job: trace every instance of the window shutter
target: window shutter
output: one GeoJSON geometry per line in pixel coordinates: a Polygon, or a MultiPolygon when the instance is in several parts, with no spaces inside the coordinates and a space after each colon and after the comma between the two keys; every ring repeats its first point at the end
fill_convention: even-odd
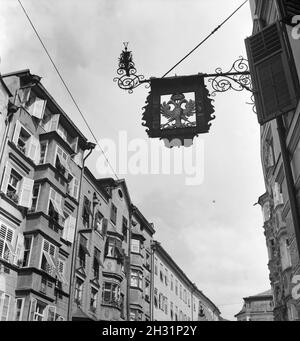
{"type": "Polygon", "coordinates": [[[32,298],[30,304],[29,317],[29,321],[34,321],[34,314],[36,310],[37,300],[34,298],[32,298]]]}
{"type": "Polygon", "coordinates": [[[22,184],[20,192],[19,205],[25,207],[30,208],[32,204],[33,188],[34,184],[34,180],[24,177],[22,181],[22,184]]]}
{"type": "Polygon", "coordinates": [[[21,103],[22,104],[24,105],[25,104],[29,101],[31,91],[31,87],[25,87],[27,88],[20,89],[21,95],[22,96],[19,96],[21,103]]]}
{"type": "Polygon", "coordinates": [[[66,240],[68,240],[68,234],[69,226],[70,216],[69,216],[65,219],[63,233],[62,238],[66,240]]]}
{"type": "MultiPolygon", "coordinates": [[[[250,69],[254,88],[254,92],[259,124],[263,124],[291,110],[295,109],[299,95],[296,90],[296,85],[295,80],[292,76],[292,69],[293,61],[288,58],[287,49],[284,38],[285,27],[278,22],[274,24],[270,25],[256,34],[245,40],[250,69]]],[[[299,86],[297,80],[297,87],[299,86]]]]}
{"type": "Polygon", "coordinates": [[[108,222],[109,221],[105,218],[103,218],[102,228],[102,232],[104,236],[107,234],[108,222]]]}
{"type": "Polygon", "coordinates": [[[54,131],[58,129],[59,117],[60,115],[58,114],[56,114],[52,116],[51,120],[50,127],[49,131],[54,131]]]}
{"type": "Polygon", "coordinates": [[[3,178],[2,181],[1,190],[4,194],[5,193],[7,192],[7,188],[11,172],[11,168],[12,168],[10,164],[7,162],[4,172],[3,178]]]}
{"type": "Polygon", "coordinates": [[[74,152],[77,153],[78,144],[78,140],[79,140],[78,136],[75,138],[74,139],[70,145],[74,152]]]}
{"type": "Polygon", "coordinates": [[[39,139],[34,136],[31,136],[28,151],[27,156],[31,159],[37,164],[39,164],[40,154],[40,144],[39,139]]]}
{"type": "Polygon", "coordinates": [[[72,216],[69,216],[70,219],[69,220],[68,237],[68,239],[67,240],[72,243],[74,242],[75,231],[76,223],[76,218],[72,216]]]}
{"type": "Polygon", "coordinates": [[[21,128],[21,124],[19,120],[17,120],[15,124],[14,134],[12,140],[12,141],[16,146],[18,145],[18,141],[20,134],[21,128]]]}
{"type": "Polygon", "coordinates": [[[41,99],[37,97],[36,98],[34,102],[31,106],[29,110],[32,116],[34,116],[40,119],[44,118],[43,117],[46,105],[46,100],[41,99]]]}
{"type": "Polygon", "coordinates": [[[17,239],[16,247],[15,258],[15,264],[18,265],[18,263],[23,261],[24,255],[24,249],[25,251],[24,242],[24,235],[21,233],[19,233],[17,239]]]}
{"type": "Polygon", "coordinates": [[[55,321],[56,309],[56,307],[54,306],[50,306],[48,305],[46,309],[46,313],[44,317],[45,321],[55,321]]]}

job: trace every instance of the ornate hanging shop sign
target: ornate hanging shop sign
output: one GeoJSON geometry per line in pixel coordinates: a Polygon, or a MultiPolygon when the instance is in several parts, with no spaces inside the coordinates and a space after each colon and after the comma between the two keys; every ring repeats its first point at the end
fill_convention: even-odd
{"type": "Polygon", "coordinates": [[[207,133],[211,125],[209,122],[216,117],[212,115],[214,112],[214,108],[209,97],[209,93],[204,83],[203,75],[198,75],[162,78],[150,78],[150,84],[151,90],[147,98],[143,116],[144,124],[147,128],[148,137],[155,138],[166,139],[166,145],[174,146],[175,145],[190,145],[194,137],[201,133],[207,133]]]}
{"type": "Polygon", "coordinates": [[[114,78],[120,88],[132,93],[134,89],[144,83],[151,89],[147,98],[142,118],[143,122],[142,125],[147,127],[146,131],[149,137],[163,139],[166,146],[170,147],[177,146],[190,146],[193,142],[194,137],[204,133],[208,133],[211,125],[210,121],[214,119],[214,108],[210,94],[205,84],[205,79],[208,78],[208,82],[211,86],[213,90],[211,95],[215,97],[216,93],[225,92],[230,90],[239,91],[246,90],[250,91],[252,95],[250,104],[254,105],[253,96],[252,83],[247,61],[243,57],[239,57],[228,72],[224,72],[219,68],[212,74],[199,73],[195,75],[168,77],[144,79],[143,75],[136,76],[137,71],[133,62],[131,51],[127,50],[128,43],[124,43],[125,47],[119,59],[119,67],[117,71],[119,77],[114,78]]]}

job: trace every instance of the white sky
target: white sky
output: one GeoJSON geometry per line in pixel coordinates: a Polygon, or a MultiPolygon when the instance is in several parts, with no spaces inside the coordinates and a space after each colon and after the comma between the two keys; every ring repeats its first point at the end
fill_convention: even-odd
{"type": "MultiPolygon", "coordinates": [[[[230,319],[241,309],[243,297],[267,290],[269,286],[266,249],[260,207],[253,205],[264,191],[259,144],[259,126],[250,106],[244,103],[249,102],[249,94],[245,92],[218,94],[214,102],[216,118],[212,123],[211,132],[199,137],[204,143],[204,182],[197,186],[186,186],[185,175],[125,175],[132,200],[156,227],[156,237],[188,276],[210,298],[218,305],[224,317],[230,319]]],[[[22,0],[25,7],[98,138],[109,138],[117,141],[119,131],[126,131],[129,139],[140,138],[149,143],[145,130],[141,123],[142,110],[149,90],[141,86],[132,95],[120,90],[112,80],[115,76],[123,41],[129,41],[138,73],[147,77],[160,77],[197,44],[241,4],[242,0],[61,0],[22,0]]],[[[42,83],[91,141],[91,136],[63,87],[16,0],[0,0],[0,72],[4,73],[29,68],[32,73],[42,76],[42,83]]],[[[218,66],[227,72],[234,61],[241,55],[245,56],[244,37],[251,35],[252,27],[249,4],[247,4],[208,41],[168,76],[194,74],[199,72],[212,73],[218,66]]],[[[95,173],[99,152],[89,159],[88,165],[95,173]]]]}

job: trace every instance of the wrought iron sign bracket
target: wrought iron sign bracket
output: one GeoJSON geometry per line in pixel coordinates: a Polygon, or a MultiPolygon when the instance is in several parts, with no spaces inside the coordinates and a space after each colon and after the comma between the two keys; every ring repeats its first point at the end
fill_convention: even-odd
{"type": "MultiPolygon", "coordinates": [[[[219,92],[225,92],[229,90],[239,91],[246,90],[253,93],[252,83],[247,60],[240,56],[233,64],[231,68],[228,72],[222,72],[222,68],[217,68],[213,74],[207,74],[199,73],[205,78],[209,78],[208,80],[211,84],[213,89],[212,96],[219,92]]],[[[130,93],[132,93],[134,89],[143,84],[147,83],[146,87],[150,87],[151,79],[145,79],[144,75],[138,75],[132,57],[132,52],[127,49],[128,45],[128,41],[123,44],[125,48],[122,52],[119,59],[119,67],[117,71],[119,77],[115,77],[113,80],[118,83],[118,85],[121,89],[126,90],[130,93]]]]}

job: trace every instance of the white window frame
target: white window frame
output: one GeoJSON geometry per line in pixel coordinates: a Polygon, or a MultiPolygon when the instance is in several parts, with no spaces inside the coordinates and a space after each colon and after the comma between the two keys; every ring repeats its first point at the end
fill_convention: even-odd
{"type": "Polygon", "coordinates": [[[14,318],[14,321],[22,321],[22,319],[24,307],[25,298],[23,297],[16,297],[15,300],[14,318]],[[18,320],[17,318],[17,302],[19,301],[23,302],[21,304],[20,315],[18,320]]]}
{"type": "MultiPolygon", "coordinates": [[[[32,203],[31,206],[29,210],[27,211],[31,213],[32,212],[37,212],[37,209],[39,201],[41,189],[41,184],[34,184],[33,189],[34,192],[34,187],[38,187],[38,194],[36,198],[37,198],[36,202],[36,206],[34,210],[31,209],[32,207],[32,203]]],[[[33,202],[34,197],[32,192],[32,202],[33,202]]]]}
{"type": "Polygon", "coordinates": [[[5,293],[0,294],[0,322],[3,321],[8,321],[10,311],[10,307],[11,297],[10,295],[4,292],[5,293]],[[6,296],[7,297],[9,297],[8,298],[7,310],[6,315],[4,319],[3,310],[6,296]]]}
{"type": "MultiPolygon", "coordinates": [[[[23,267],[30,267],[31,256],[32,254],[33,242],[34,236],[33,235],[29,236],[24,236],[24,255],[26,250],[25,247],[25,240],[26,238],[30,238],[31,242],[30,240],[30,247],[28,261],[28,265],[24,266],[23,266],[23,262],[22,264],[22,268],[23,267]]],[[[24,262],[24,258],[23,256],[23,260],[24,262]]]]}
{"type": "Polygon", "coordinates": [[[141,240],[137,239],[132,238],[131,241],[131,252],[133,253],[137,253],[139,254],[141,249],[140,245],[140,241],[141,240]]]}

